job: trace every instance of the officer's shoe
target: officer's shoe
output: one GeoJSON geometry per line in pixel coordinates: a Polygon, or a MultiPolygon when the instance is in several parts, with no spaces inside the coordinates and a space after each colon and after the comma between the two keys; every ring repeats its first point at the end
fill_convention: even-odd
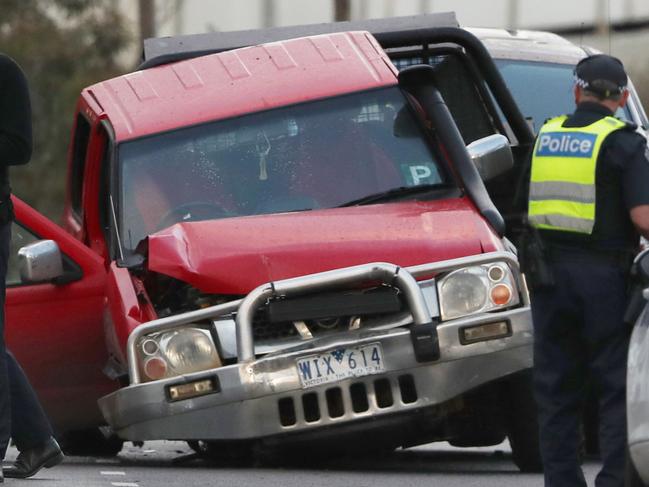
{"type": "Polygon", "coordinates": [[[2,468],[4,476],[8,478],[27,478],[32,476],[38,472],[42,467],[50,468],[55,466],[63,461],[64,455],[55,439],[51,436],[46,442],[36,447],[20,452],[13,465],[2,468]]]}

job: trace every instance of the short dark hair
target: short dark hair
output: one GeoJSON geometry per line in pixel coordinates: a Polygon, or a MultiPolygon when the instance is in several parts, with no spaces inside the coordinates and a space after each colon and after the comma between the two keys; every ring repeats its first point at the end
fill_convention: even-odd
{"type": "Polygon", "coordinates": [[[583,89],[583,93],[587,96],[596,98],[601,101],[608,100],[617,102],[621,100],[624,92],[620,92],[610,93],[607,96],[599,92],[592,91],[587,89],[583,89]]]}

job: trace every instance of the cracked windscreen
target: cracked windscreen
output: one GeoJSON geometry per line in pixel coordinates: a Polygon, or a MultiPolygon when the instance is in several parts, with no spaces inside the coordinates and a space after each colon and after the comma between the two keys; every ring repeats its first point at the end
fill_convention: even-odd
{"type": "Polygon", "coordinates": [[[402,92],[395,87],[325,99],[195,126],[123,143],[119,147],[120,202],[118,206],[120,233],[124,248],[132,250],[146,236],[178,222],[202,220],[336,207],[361,198],[393,189],[417,186],[448,187],[448,178],[431,148],[402,92]]]}
{"type": "MultiPolygon", "coordinates": [[[[574,65],[566,64],[498,59],[494,60],[523,115],[532,122],[535,134],[547,119],[561,115],[572,113],[575,109],[574,96],[574,65]]],[[[618,109],[615,115],[619,118],[630,121],[632,120],[628,107],[618,109]]]]}

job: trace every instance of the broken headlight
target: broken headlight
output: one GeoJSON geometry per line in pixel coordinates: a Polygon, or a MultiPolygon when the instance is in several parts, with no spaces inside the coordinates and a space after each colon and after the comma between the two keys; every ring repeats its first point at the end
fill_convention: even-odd
{"type": "Polygon", "coordinates": [[[150,334],[143,337],[139,342],[138,349],[143,376],[148,381],[162,379],[220,367],[222,363],[211,334],[209,330],[197,327],[187,327],[169,331],[150,334]]]}
{"type": "Polygon", "coordinates": [[[478,313],[492,311],[512,306],[519,303],[519,294],[513,274],[508,265],[500,262],[457,269],[438,279],[437,286],[442,320],[447,320],[478,313]]]}

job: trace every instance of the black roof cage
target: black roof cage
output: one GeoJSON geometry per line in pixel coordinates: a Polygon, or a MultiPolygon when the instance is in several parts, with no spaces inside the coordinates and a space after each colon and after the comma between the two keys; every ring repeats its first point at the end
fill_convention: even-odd
{"type": "Polygon", "coordinates": [[[209,33],[146,39],[144,43],[143,61],[138,69],[145,69],[169,63],[248,46],[313,35],[349,31],[369,31],[385,49],[421,46],[425,48],[432,44],[456,44],[463,48],[476,64],[509,124],[519,144],[531,144],[534,140],[534,135],[513,99],[490,55],[480,40],[466,30],[461,29],[454,13],[449,12],[390,18],[269,28],[265,29],[209,33]]]}
{"type": "Polygon", "coordinates": [[[387,34],[405,31],[441,27],[460,27],[454,12],[390,18],[304,25],[251,30],[218,32],[146,39],[144,42],[143,61],[138,69],[144,69],[162,64],[243,47],[314,35],[348,31],[368,31],[375,35],[380,33],[387,34]]]}

